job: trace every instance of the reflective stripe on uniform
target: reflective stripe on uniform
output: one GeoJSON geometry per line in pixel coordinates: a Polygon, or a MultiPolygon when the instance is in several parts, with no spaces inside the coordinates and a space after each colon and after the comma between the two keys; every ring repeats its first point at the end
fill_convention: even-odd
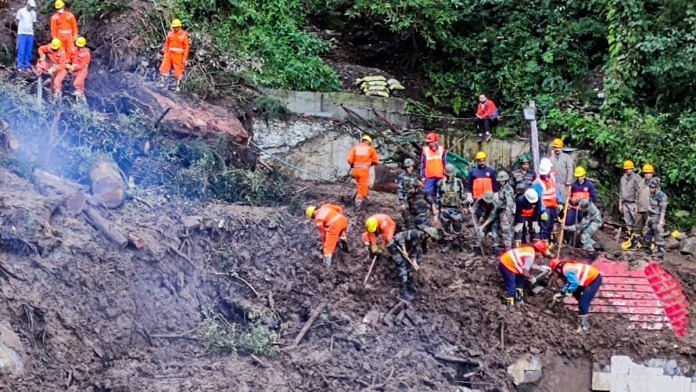
{"type": "Polygon", "coordinates": [[[170,52],[183,53],[184,53],[184,49],[183,48],[179,48],[171,47],[169,49],[170,52]]]}
{"type": "Polygon", "coordinates": [[[580,263],[567,263],[563,269],[564,275],[567,275],[567,273],[573,271],[576,275],[578,281],[581,287],[586,287],[592,283],[600,275],[599,271],[595,268],[589,265],[580,263]]]}

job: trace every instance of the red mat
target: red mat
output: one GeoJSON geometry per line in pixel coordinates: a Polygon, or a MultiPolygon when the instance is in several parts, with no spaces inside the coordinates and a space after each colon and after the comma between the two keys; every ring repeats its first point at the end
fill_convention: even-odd
{"type": "MultiPolygon", "coordinates": [[[[657,263],[652,263],[641,270],[629,270],[627,262],[612,262],[606,259],[600,259],[592,265],[601,271],[603,279],[602,285],[590,308],[590,313],[616,313],[626,315],[631,324],[629,328],[634,329],[661,330],[667,328],[673,329],[676,337],[684,337],[688,333],[687,328],[689,321],[689,303],[683,293],[683,288],[679,281],[669,274],[657,263]]],[[[573,298],[569,298],[564,303],[570,307],[577,307],[577,301],[573,298]]]]}

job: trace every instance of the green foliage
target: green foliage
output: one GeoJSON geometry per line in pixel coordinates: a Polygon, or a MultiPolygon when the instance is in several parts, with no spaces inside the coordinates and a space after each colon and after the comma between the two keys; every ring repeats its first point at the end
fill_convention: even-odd
{"type": "Polygon", "coordinates": [[[259,114],[265,121],[269,121],[275,119],[287,120],[290,116],[290,112],[284,104],[278,100],[274,98],[266,96],[260,96],[254,99],[254,105],[259,114]]]}
{"type": "Polygon", "coordinates": [[[218,353],[227,354],[231,353],[250,354],[271,357],[276,355],[278,350],[274,343],[278,340],[278,334],[272,331],[264,324],[264,320],[275,315],[262,313],[252,313],[248,315],[247,325],[235,324],[229,322],[221,315],[206,307],[203,312],[205,318],[201,331],[202,339],[205,345],[206,350],[212,353],[218,353]]]}
{"type": "MultiPolygon", "coordinates": [[[[303,30],[305,21],[301,0],[278,0],[270,2],[260,2],[252,0],[222,1],[200,0],[171,0],[173,13],[183,19],[190,31],[202,33],[200,39],[204,40],[206,36],[211,37],[214,45],[211,49],[216,54],[234,53],[234,57],[263,60],[259,67],[248,67],[241,71],[244,77],[257,84],[264,86],[308,90],[334,91],[340,89],[340,84],[335,70],[325,64],[319,56],[327,51],[330,47],[329,43],[303,30]]],[[[194,48],[198,43],[192,35],[194,48]]]]}
{"type": "MultiPolygon", "coordinates": [[[[125,0],[81,0],[79,1],[74,1],[70,4],[68,4],[70,9],[75,15],[79,21],[83,21],[91,19],[102,19],[103,17],[111,12],[125,10],[128,5],[125,0]]],[[[52,6],[54,2],[47,2],[52,6]]]]}

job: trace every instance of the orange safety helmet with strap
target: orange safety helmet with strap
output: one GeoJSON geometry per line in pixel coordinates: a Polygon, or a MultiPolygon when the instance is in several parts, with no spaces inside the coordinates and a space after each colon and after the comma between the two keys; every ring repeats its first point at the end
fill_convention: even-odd
{"type": "Polygon", "coordinates": [[[433,151],[433,149],[428,146],[423,147],[423,155],[425,159],[425,165],[424,172],[425,178],[437,178],[441,179],[444,178],[444,166],[443,159],[445,151],[444,146],[438,145],[437,149],[433,151]]]}
{"type": "Polygon", "coordinates": [[[529,259],[534,260],[535,254],[535,249],[531,246],[523,246],[523,247],[511,249],[507,251],[500,256],[500,261],[502,265],[510,271],[516,274],[522,274],[525,269],[525,265],[529,259]]]}
{"type": "Polygon", "coordinates": [[[600,271],[596,268],[590,265],[582,263],[576,262],[567,262],[563,264],[562,269],[563,275],[567,276],[568,272],[575,272],[579,283],[582,287],[586,287],[593,283],[600,275],[600,271]]]}

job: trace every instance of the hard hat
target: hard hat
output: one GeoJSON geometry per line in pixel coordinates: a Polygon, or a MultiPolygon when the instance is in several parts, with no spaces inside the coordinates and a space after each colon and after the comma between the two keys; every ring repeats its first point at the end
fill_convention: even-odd
{"type": "Polygon", "coordinates": [[[371,233],[375,233],[378,227],[379,223],[376,217],[369,217],[366,221],[365,225],[366,227],[367,232],[371,233]]]}
{"type": "Polygon", "coordinates": [[[311,219],[313,216],[317,208],[317,207],[313,205],[309,205],[306,209],[305,213],[308,219],[311,219]]]}
{"type": "Polygon", "coordinates": [[[656,178],[652,178],[649,182],[648,184],[649,188],[658,188],[660,185],[660,180],[656,178]]]}
{"type": "Polygon", "coordinates": [[[520,162],[520,164],[531,163],[530,159],[526,154],[524,155],[523,155],[519,158],[520,162]]]}
{"type": "Polygon", "coordinates": [[[437,133],[431,132],[432,133],[428,133],[425,138],[425,142],[428,143],[438,142],[438,137],[437,133]]]}
{"type": "Polygon", "coordinates": [[[363,135],[361,139],[361,141],[366,141],[370,143],[372,143],[372,138],[368,135],[363,135]]]}
{"type": "Polygon", "coordinates": [[[174,28],[179,28],[183,26],[182,21],[179,19],[174,19],[171,24],[171,27],[174,28]]]}
{"type": "Polygon", "coordinates": [[[445,175],[448,176],[454,176],[456,171],[456,170],[455,166],[451,164],[447,164],[445,167],[445,175]]]}
{"type": "Polygon", "coordinates": [[[406,158],[403,163],[403,167],[406,168],[411,167],[415,167],[415,163],[413,159],[409,158],[406,158]]]}
{"type": "Polygon", "coordinates": [[[485,160],[487,158],[487,154],[485,152],[481,151],[478,151],[475,156],[475,160],[485,160]]]}
{"type": "Polygon", "coordinates": [[[500,181],[509,181],[510,178],[508,173],[505,171],[500,171],[497,175],[497,180],[500,181]]]}
{"type": "Polygon", "coordinates": [[[552,145],[553,148],[562,148],[564,147],[564,143],[562,139],[558,138],[557,138],[553,140],[552,145]]]}
{"type": "Polygon", "coordinates": [[[54,6],[56,10],[59,10],[65,7],[65,4],[63,0],[56,0],[54,6]]]}
{"type": "Polygon", "coordinates": [[[586,176],[586,169],[583,167],[577,167],[574,172],[574,176],[577,177],[582,177],[586,176]]]}
{"type": "Polygon", "coordinates": [[[671,235],[671,237],[677,240],[680,240],[682,238],[683,234],[678,230],[674,230],[670,235],[671,235]]]}
{"type": "Polygon", "coordinates": [[[539,166],[539,174],[544,175],[549,175],[552,169],[553,165],[551,161],[547,158],[543,158],[540,163],[539,166]]]}
{"type": "Polygon", "coordinates": [[[495,199],[495,195],[493,191],[488,191],[484,193],[482,197],[483,201],[489,204],[493,203],[495,199]]]}
{"type": "Polygon", "coordinates": [[[86,46],[87,42],[86,38],[82,37],[78,37],[76,41],[76,46],[81,48],[86,46]]]}
{"type": "Polygon", "coordinates": [[[54,50],[58,50],[59,49],[62,47],[62,43],[60,39],[56,38],[53,38],[50,44],[50,48],[54,50]]]}
{"type": "Polygon", "coordinates": [[[437,229],[433,227],[425,227],[423,230],[425,233],[433,239],[435,240],[439,240],[441,238],[437,229]]]}
{"type": "Polygon", "coordinates": [[[524,196],[525,198],[528,202],[533,204],[538,202],[539,198],[539,196],[537,192],[532,188],[530,188],[525,191],[524,196]]]}
{"type": "Polygon", "coordinates": [[[623,164],[623,169],[626,170],[631,170],[635,169],[635,167],[634,162],[630,160],[625,160],[623,164]]]}
{"type": "Polygon", "coordinates": [[[655,170],[654,169],[653,165],[649,164],[645,164],[642,168],[642,172],[645,173],[654,173],[655,170]]]}
{"type": "Polygon", "coordinates": [[[584,211],[588,209],[590,205],[590,201],[587,199],[581,199],[579,203],[579,207],[584,211]]]}
{"type": "Polygon", "coordinates": [[[36,4],[35,0],[28,0],[27,3],[28,6],[32,7],[36,7],[36,4]]]}
{"type": "Polygon", "coordinates": [[[551,261],[550,266],[551,270],[556,270],[556,268],[561,264],[561,260],[560,258],[556,258],[551,261]]]}
{"type": "Polygon", "coordinates": [[[548,255],[549,253],[548,244],[542,240],[538,240],[533,243],[533,248],[538,252],[544,255],[548,255]]]}

